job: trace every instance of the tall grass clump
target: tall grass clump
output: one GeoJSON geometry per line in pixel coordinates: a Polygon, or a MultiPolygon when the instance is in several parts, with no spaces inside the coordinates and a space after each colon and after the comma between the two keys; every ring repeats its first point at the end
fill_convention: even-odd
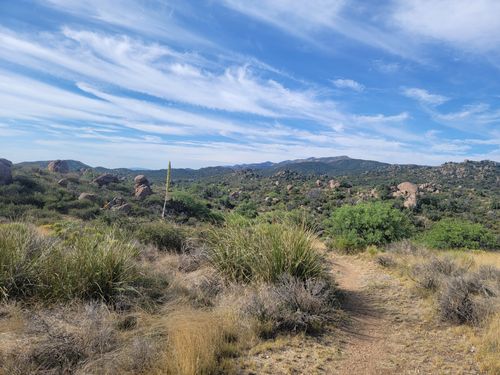
{"type": "Polygon", "coordinates": [[[34,227],[20,223],[9,223],[0,225],[0,298],[27,296],[34,293],[34,289],[38,287],[38,282],[40,267],[40,263],[46,253],[50,252],[53,246],[52,242],[38,235],[34,227]]]}
{"type": "Polygon", "coordinates": [[[117,294],[130,288],[137,275],[133,259],[137,254],[137,250],[133,244],[118,237],[111,229],[96,235],[85,235],[74,238],[70,246],[57,248],[52,251],[51,256],[46,257],[43,267],[47,273],[41,276],[44,288],[44,293],[46,299],[68,299],[72,298],[108,300],[117,294]]]}
{"type": "Polygon", "coordinates": [[[136,277],[134,258],[137,253],[135,246],[131,243],[118,237],[113,230],[90,230],[71,236],[64,240],[46,237],[39,234],[34,227],[23,223],[9,223],[0,225],[0,292],[4,298],[17,298],[32,297],[47,301],[73,299],[71,298],[108,300],[122,291],[130,288],[136,277]]]}
{"type": "Polygon", "coordinates": [[[287,274],[302,280],[324,276],[323,256],[314,248],[315,235],[311,232],[298,227],[277,223],[272,224],[262,223],[245,225],[229,222],[223,227],[212,232],[210,238],[209,260],[218,271],[231,280],[238,281],[258,281],[275,282],[282,274],[287,274]]]}

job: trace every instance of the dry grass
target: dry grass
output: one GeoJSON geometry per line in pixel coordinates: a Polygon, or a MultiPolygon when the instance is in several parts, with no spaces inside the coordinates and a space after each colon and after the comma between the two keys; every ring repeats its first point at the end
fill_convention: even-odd
{"type": "Polygon", "coordinates": [[[408,244],[398,244],[399,248],[393,248],[382,256],[390,259],[391,267],[405,279],[409,278],[417,282],[420,290],[428,284],[430,292],[420,294],[434,310],[434,317],[430,317],[430,323],[437,315],[456,323],[470,323],[474,326],[462,326],[463,334],[467,337],[467,341],[477,355],[478,364],[482,370],[489,374],[500,374],[500,253],[483,251],[432,251],[416,246],[408,244]],[[420,278],[415,278],[415,270],[420,271],[420,278]]]}
{"type": "Polygon", "coordinates": [[[478,357],[480,364],[482,370],[489,374],[500,374],[500,311],[497,314],[493,315],[485,325],[480,335],[475,339],[478,350],[478,357]]]}
{"type": "Polygon", "coordinates": [[[186,308],[173,311],[165,320],[165,326],[168,338],[165,352],[154,371],[157,374],[172,374],[187,375],[220,373],[223,369],[224,373],[231,371],[229,358],[237,356],[240,350],[252,341],[252,332],[249,326],[242,324],[240,317],[234,310],[226,308],[220,308],[210,311],[204,311],[186,308]]]}

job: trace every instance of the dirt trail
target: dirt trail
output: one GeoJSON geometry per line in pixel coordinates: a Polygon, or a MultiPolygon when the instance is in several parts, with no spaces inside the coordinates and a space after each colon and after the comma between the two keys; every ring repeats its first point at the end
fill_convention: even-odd
{"type": "Polygon", "coordinates": [[[343,329],[347,333],[342,358],[337,365],[339,374],[377,374],[381,372],[380,362],[384,362],[385,350],[386,350],[390,321],[382,306],[381,302],[373,292],[366,288],[373,277],[372,272],[365,263],[352,258],[344,257],[337,257],[334,262],[334,266],[337,270],[337,281],[340,287],[345,294],[343,308],[348,314],[350,318],[349,324],[343,329]]]}
{"type": "Polygon", "coordinates": [[[411,286],[365,257],[333,255],[332,260],[333,272],[340,288],[344,293],[343,309],[348,317],[345,322],[321,337],[300,336],[283,338],[274,343],[266,343],[262,349],[255,352],[247,361],[252,370],[243,373],[262,374],[347,374],[351,375],[392,374],[479,374],[474,357],[474,349],[459,328],[439,323],[432,313],[434,307],[415,294],[411,286]]]}

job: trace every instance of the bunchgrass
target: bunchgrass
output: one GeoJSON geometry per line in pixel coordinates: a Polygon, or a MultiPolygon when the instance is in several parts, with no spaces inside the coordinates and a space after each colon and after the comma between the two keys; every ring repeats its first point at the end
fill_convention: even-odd
{"type": "Polygon", "coordinates": [[[97,233],[85,232],[73,237],[71,242],[48,238],[39,234],[33,226],[21,223],[0,224],[0,289],[3,298],[33,297],[47,301],[73,299],[97,299],[108,300],[121,291],[130,287],[136,276],[134,257],[137,251],[133,244],[117,237],[112,230],[97,233]]]}
{"type": "Polygon", "coordinates": [[[270,224],[262,223],[245,225],[241,223],[234,224],[229,222],[224,227],[212,230],[210,242],[209,260],[218,271],[230,280],[247,282],[252,281],[260,281],[273,282],[279,279],[284,273],[302,280],[320,277],[325,273],[323,258],[314,246],[315,235],[311,232],[302,228],[278,223],[270,224]]]}

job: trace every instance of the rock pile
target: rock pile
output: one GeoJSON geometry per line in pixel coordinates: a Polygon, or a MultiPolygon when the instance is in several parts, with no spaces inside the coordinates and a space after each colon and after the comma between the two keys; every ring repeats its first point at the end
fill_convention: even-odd
{"type": "Polygon", "coordinates": [[[105,186],[111,183],[118,183],[119,181],[118,177],[108,173],[104,173],[106,174],[103,174],[94,179],[92,182],[98,184],[99,186],[100,187],[105,186]]]}
{"type": "Polygon", "coordinates": [[[148,180],[144,175],[139,175],[134,178],[134,183],[135,183],[134,187],[135,191],[134,190],[134,195],[137,199],[141,199],[141,200],[150,195],[153,193],[148,180]]]}
{"type": "Polygon", "coordinates": [[[68,163],[64,160],[54,160],[49,163],[47,168],[49,172],[56,173],[67,173],[69,172],[69,168],[68,163]]]}
{"type": "Polygon", "coordinates": [[[341,184],[340,183],[340,182],[333,179],[332,179],[328,181],[328,186],[330,189],[334,189],[339,188],[341,184]]]}
{"type": "Polygon", "coordinates": [[[12,174],[11,170],[12,164],[13,163],[8,160],[4,159],[0,159],[0,185],[4,185],[12,183],[12,174]]]}
{"type": "Polygon", "coordinates": [[[131,211],[132,208],[131,205],[126,202],[123,198],[119,197],[115,197],[103,207],[105,208],[103,209],[109,209],[113,211],[121,212],[127,214],[131,211]]]}

